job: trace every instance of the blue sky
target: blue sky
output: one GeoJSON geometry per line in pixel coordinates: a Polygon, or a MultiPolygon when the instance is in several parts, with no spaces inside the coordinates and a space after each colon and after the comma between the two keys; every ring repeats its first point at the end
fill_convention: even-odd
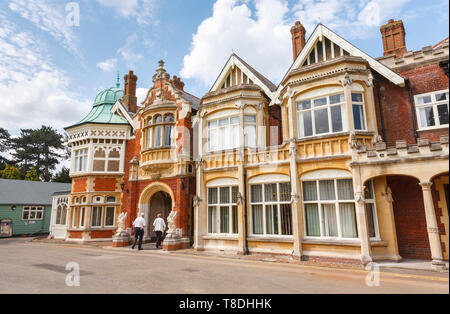
{"type": "Polygon", "coordinates": [[[118,70],[121,77],[132,68],[139,77],[138,85],[140,98],[152,84],[151,80],[159,59],[164,59],[169,74],[181,76],[186,85],[184,89],[200,97],[208,90],[232,51],[237,53],[277,85],[292,61],[289,27],[297,20],[303,21],[309,36],[320,17],[321,22],[373,57],[383,54],[379,27],[391,18],[404,20],[408,50],[418,50],[427,45],[434,45],[448,36],[448,0],[330,0],[326,1],[306,0],[82,0],[75,1],[55,0],[2,0],[0,4],[0,92],[4,98],[0,109],[0,126],[17,135],[20,128],[38,128],[42,124],[50,124],[59,130],[81,119],[88,111],[97,93],[103,89],[114,86],[118,70]],[[73,11],[74,3],[80,10],[80,26],[72,26],[65,21],[73,11]]]}

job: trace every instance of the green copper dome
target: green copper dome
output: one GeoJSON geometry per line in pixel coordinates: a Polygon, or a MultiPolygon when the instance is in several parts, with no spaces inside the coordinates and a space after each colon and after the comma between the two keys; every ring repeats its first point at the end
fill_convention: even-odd
{"type": "Polygon", "coordinates": [[[124,94],[123,90],[117,87],[113,87],[108,89],[101,92],[97,95],[93,104],[94,107],[99,105],[106,104],[115,104],[117,100],[122,98],[124,94]]]}

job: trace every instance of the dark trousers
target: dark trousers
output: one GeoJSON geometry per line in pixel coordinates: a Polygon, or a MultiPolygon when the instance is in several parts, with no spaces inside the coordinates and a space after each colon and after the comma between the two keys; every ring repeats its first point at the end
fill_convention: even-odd
{"type": "Polygon", "coordinates": [[[161,231],[156,231],[156,238],[157,238],[156,242],[156,246],[157,248],[161,246],[162,238],[162,236],[163,232],[161,231]]]}
{"type": "Polygon", "coordinates": [[[135,234],[134,241],[132,247],[133,248],[135,247],[137,240],[139,237],[139,241],[138,248],[141,249],[142,245],[143,237],[144,233],[144,229],[142,228],[135,228],[135,234]]]}

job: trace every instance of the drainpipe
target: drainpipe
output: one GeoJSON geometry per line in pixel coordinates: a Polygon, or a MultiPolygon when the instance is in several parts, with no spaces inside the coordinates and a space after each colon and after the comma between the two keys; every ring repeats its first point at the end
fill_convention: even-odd
{"type": "Polygon", "coordinates": [[[245,181],[244,188],[244,217],[245,221],[244,228],[244,236],[245,250],[244,254],[247,255],[249,255],[248,241],[248,210],[247,203],[248,205],[247,198],[247,194],[248,196],[247,189],[247,170],[244,169],[244,183],[245,181]]]}
{"type": "Polygon", "coordinates": [[[408,90],[410,103],[412,115],[413,123],[413,128],[414,136],[417,144],[418,138],[417,128],[416,125],[417,125],[416,118],[415,104],[414,101],[412,89],[411,87],[409,78],[405,78],[405,83],[408,90]]]}
{"type": "Polygon", "coordinates": [[[382,132],[382,137],[384,142],[386,142],[386,132],[384,118],[383,110],[382,106],[381,97],[381,93],[379,84],[376,85],[377,91],[378,103],[380,112],[380,116],[382,132]]]}

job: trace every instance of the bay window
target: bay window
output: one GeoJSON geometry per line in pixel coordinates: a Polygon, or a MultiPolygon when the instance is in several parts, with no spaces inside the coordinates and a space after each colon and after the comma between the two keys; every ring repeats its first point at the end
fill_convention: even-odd
{"type": "Polygon", "coordinates": [[[107,227],[112,227],[114,226],[115,214],[115,207],[106,207],[105,214],[105,219],[104,226],[107,227]]]}
{"type": "Polygon", "coordinates": [[[103,208],[100,206],[95,206],[92,208],[91,227],[101,227],[102,225],[102,214],[103,208]]]}
{"type": "Polygon", "coordinates": [[[87,149],[82,149],[74,150],[74,172],[85,172],[87,171],[88,157],[88,149],[86,148],[87,149]]]}
{"type": "Polygon", "coordinates": [[[419,130],[424,129],[429,129],[443,127],[448,127],[449,123],[449,94],[448,90],[444,90],[431,93],[418,95],[415,98],[416,114],[418,118],[419,130]]]}
{"type": "Polygon", "coordinates": [[[250,185],[251,217],[251,231],[253,235],[292,235],[292,222],[291,199],[291,187],[289,182],[283,182],[279,183],[269,183],[250,185]]]}
{"type": "Polygon", "coordinates": [[[238,200],[238,186],[224,186],[220,187],[208,187],[208,233],[217,234],[238,234],[238,208],[237,204],[238,200]]]}
{"type": "Polygon", "coordinates": [[[147,140],[146,147],[150,148],[169,147],[173,145],[174,129],[175,123],[174,114],[167,114],[163,117],[164,116],[158,114],[148,119],[146,131],[147,135],[147,140]]]}
{"type": "Polygon", "coordinates": [[[345,106],[345,100],[343,92],[334,95],[308,99],[297,102],[298,127],[299,133],[299,137],[302,138],[317,135],[340,132],[344,130],[343,109],[345,106]]]}

